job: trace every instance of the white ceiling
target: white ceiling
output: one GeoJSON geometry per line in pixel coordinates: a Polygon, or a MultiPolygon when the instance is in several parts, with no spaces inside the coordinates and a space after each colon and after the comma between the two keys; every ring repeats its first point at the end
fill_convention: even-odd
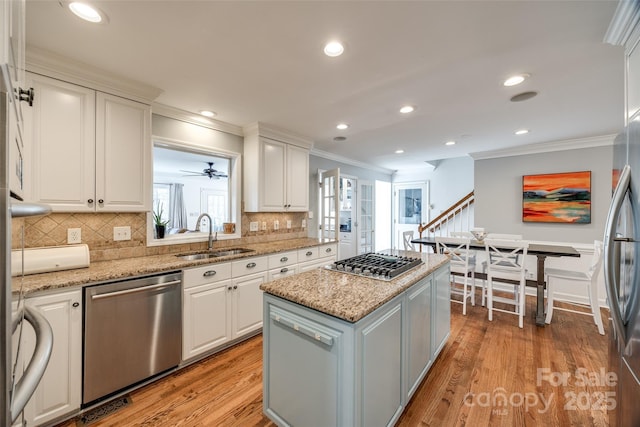
{"type": "Polygon", "coordinates": [[[468,1],[170,1],[93,1],[110,18],[106,26],[82,22],[55,1],[27,0],[27,49],[37,47],[161,89],[157,102],[192,112],[207,108],[219,113],[216,119],[242,127],[259,120],[314,139],[316,149],[392,170],[426,168],[425,161],[461,156],[471,153],[537,143],[616,133],[623,123],[623,48],[601,42],[618,3],[610,0],[468,1]],[[341,39],[347,47],[343,56],[328,59],[321,50],[329,39],[341,39]],[[501,83],[508,75],[525,72],[532,77],[520,86],[505,88],[501,83]],[[510,103],[510,96],[532,89],[540,94],[529,101],[510,103]],[[398,108],[409,103],[418,107],[412,115],[399,115],[398,108]],[[343,121],[351,125],[347,131],[338,131],[334,126],[343,121]],[[514,136],[515,129],[530,128],[528,136],[514,136]],[[459,142],[451,148],[443,144],[450,138],[459,142]],[[347,141],[334,142],[335,136],[347,136],[347,141]],[[405,154],[394,154],[395,149],[403,149],[405,154]]]}

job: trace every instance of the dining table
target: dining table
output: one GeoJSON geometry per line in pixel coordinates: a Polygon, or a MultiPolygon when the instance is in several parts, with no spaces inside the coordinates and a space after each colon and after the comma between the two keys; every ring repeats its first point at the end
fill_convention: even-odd
{"type": "MultiPolygon", "coordinates": [[[[560,245],[552,243],[539,243],[531,242],[528,247],[527,254],[537,256],[537,273],[536,280],[527,280],[527,286],[534,286],[537,288],[536,295],[536,306],[535,321],[537,326],[545,326],[544,291],[546,286],[545,277],[545,262],[548,257],[581,257],[580,253],[572,246],[560,245]]],[[[420,238],[412,239],[410,243],[430,246],[435,253],[437,244],[435,237],[422,237],[420,238]]],[[[485,250],[485,246],[484,242],[471,239],[469,248],[475,250],[485,250]]],[[[474,277],[486,280],[486,273],[476,272],[474,277]]],[[[497,249],[503,249],[499,246],[496,246],[497,249]]]]}

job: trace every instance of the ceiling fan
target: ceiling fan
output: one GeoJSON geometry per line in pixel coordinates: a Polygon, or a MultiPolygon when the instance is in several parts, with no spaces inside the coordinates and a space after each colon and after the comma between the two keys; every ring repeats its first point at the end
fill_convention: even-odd
{"type": "Polygon", "coordinates": [[[180,170],[180,172],[184,172],[190,174],[185,176],[206,176],[210,179],[214,179],[227,178],[228,175],[214,169],[213,168],[214,162],[205,162],[210,166],[204,169],[200,172],[180,170]]]}

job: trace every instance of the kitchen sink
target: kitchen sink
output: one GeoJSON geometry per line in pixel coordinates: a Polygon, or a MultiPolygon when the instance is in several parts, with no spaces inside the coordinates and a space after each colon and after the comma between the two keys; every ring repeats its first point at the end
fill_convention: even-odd
{"type": "Polygon", "coordinates": [[[227,249],[223,249],[206,252],[197,253],[191,254],[180,254],[175,256],[185,260],[197,260],[214,258],[233,255],[241,254],[243,253],[254,252],[254,250],[246,248],[231,248],[227,249]]]}

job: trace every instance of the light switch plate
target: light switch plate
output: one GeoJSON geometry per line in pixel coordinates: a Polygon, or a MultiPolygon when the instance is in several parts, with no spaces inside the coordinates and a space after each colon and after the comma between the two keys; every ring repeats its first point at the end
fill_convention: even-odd
{"type": "Polygon", "coordinates": [[[267,229],[267,222],[265,221],[264,220],[261,224],[261,229],[262,231],[266,231],[267,229]]]}
{"type": "Polygon", "coordinates": [[[287,229],[291,229],[292,225],[292,221],[291,220],[287,220],[286,227],[287,225],[287,229]]]}
{"type": "Polygon", "coordinates": [[[275,220],[274,223],[274,230],[279,230],[279,220],[275,220]]]}
{"type": "Polygon", "coordinates": [[[305,227],[306,229],[306,219],[302,219],[301,227],[304,229],[305,227]]]}
{"type": "Polygon", "coordinates": [[[258,231],[258,222],[256,221],[252,222],[250,222],[250,231],[252,231],[253,232],[258,231]]]}

